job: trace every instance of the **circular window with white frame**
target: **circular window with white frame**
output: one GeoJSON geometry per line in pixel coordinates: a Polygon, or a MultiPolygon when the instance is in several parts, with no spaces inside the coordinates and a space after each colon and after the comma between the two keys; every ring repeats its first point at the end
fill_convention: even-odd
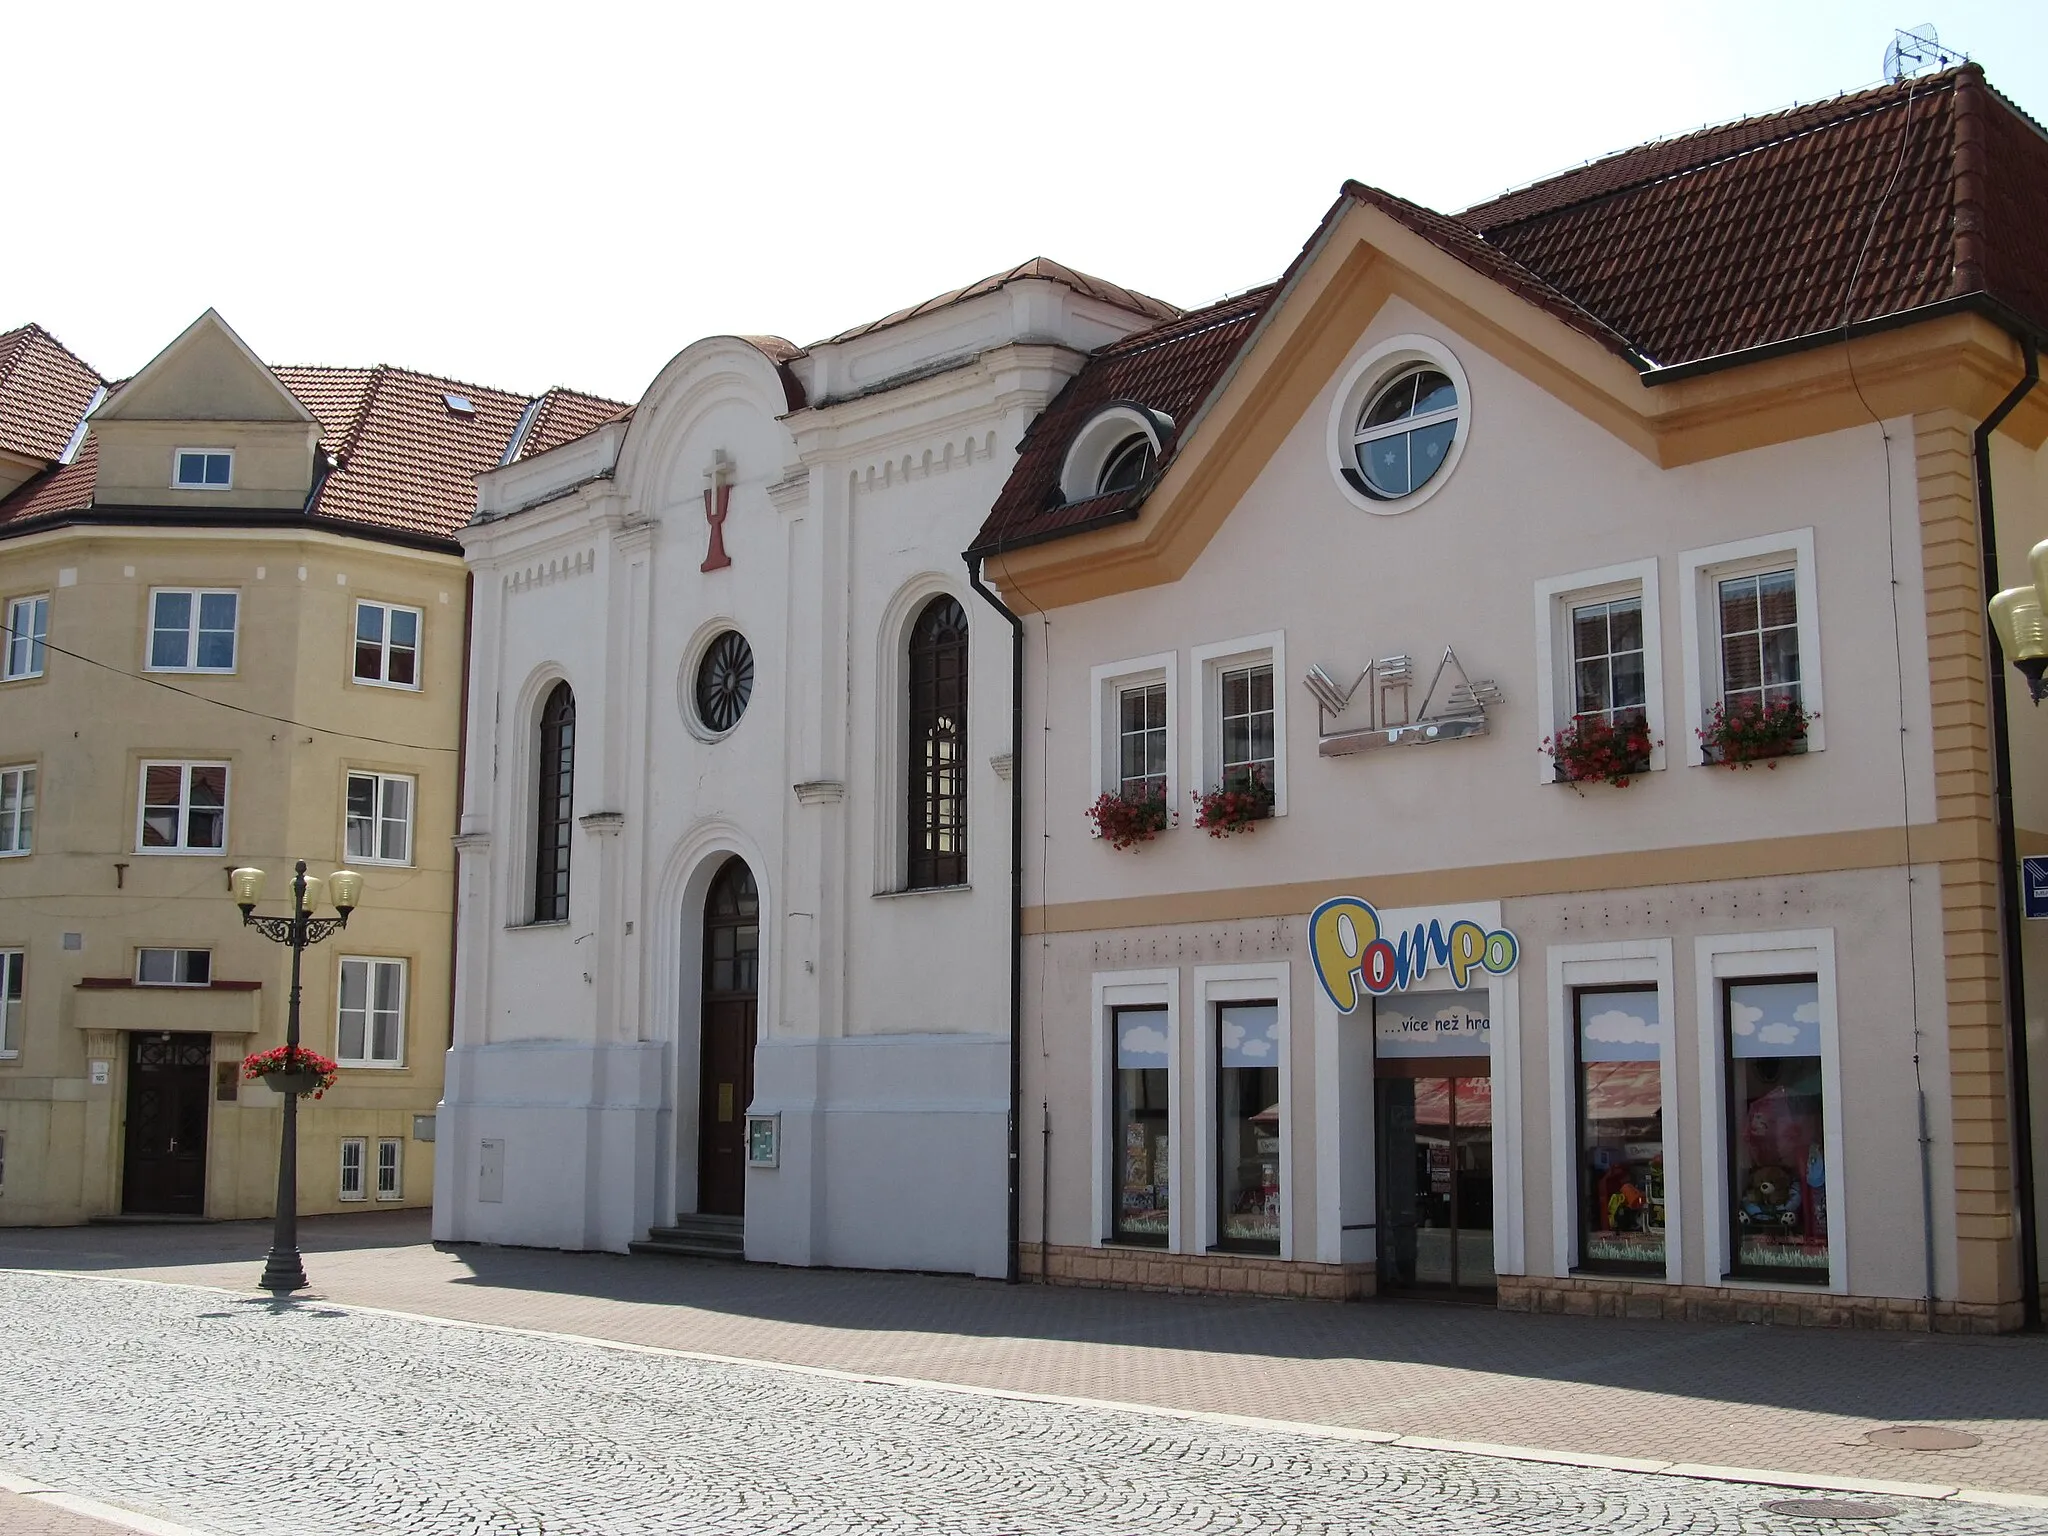
{"type": "Polygon", "coordinates": [[[1351,502],[1379,516],[1406,512],[1435,494],[1451,476],[1468,435],[1471,396],[1468,381],[1455,356],[1434,339],[1406,334],[1379,343],[1347,371],[1336,394],[1328,427],[1328,445],[1332,469],[1351,502]]]}
{"type": "Polygon", "coordinates": [[[755,679],[755,662],[749,641],[737,629],[714,625],[693,648],[684,672],[685,719],[702,739],[716,740],[732,732],[748,708],[755,679]]]}

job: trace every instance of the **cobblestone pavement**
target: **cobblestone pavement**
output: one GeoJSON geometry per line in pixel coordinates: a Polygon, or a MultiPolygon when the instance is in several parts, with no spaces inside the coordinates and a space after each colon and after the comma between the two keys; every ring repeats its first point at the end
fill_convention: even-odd
{"type": "MultiPolygon", "coordinates": [[[[1528,1316],[1413,1302],[1352,1305],[1016,1287],[958,1278],[803,1270],[473,1246],[431,1247],[423,1211],[309,1219],[301,1229],[316,1294],[340,1302],[683,1350],[977,1386],[1585,1453],[1793,1471],[1808,1476],[1905,1481],[2048,1495],[2048,1339],[1978,1339],[1528,1316]],[[1891,1425],[1937,1425],[1982,1438],[1977,1447],[1933,1452],[1873,1446],[1863,1436],[1891,1425]]],[[[267,1223],[0,1230],[0,1267],[86,1271],[249,1289],[269,1240],[267,1223]]]]}
{"type": "MultiPolygon", "coordinates": [[[[1703,1479],[1537,1464],[1242,1426],[664,1354],[193,1288],[14,1272],[0,1274],[0,1324],[10,1359],[0,1378],[0,1467],[136,1510],[232,1536],[324,1536],[325,1532],[522,1533],[892,1533],[1222,1536],[1226,1533],[1460,1533],[1811,1536],[1815,1523],[1765,1511],[1785,1490],[1703,1479]]],[[[1889,1518],[1832,1528],[1954,1536],[2039,1532],[2042,1512],[1889,1496],[1889,1518]]]]}

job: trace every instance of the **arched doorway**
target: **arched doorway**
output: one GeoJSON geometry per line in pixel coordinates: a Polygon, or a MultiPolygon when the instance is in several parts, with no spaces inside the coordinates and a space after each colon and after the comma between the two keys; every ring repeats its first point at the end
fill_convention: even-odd
{"type": "Polygon", "coordinates": [[[758,888],[744,859],[730,857],[714,878],[705,903],[699,1089],[698,1212],[707,1215],[743,1216],[745,1188],[745,1112],[752,1099],[757,1017],[760,924],[758,888]]]}

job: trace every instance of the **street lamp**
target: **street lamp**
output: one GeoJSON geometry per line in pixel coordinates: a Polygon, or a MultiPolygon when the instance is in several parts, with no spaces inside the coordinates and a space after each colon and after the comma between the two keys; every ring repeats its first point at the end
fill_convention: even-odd
{"type": "MultiPolygon", "coordinates": [[[[300,1042],[301,963],[304,950],[345,927],[362,894],[363,876],[349,870],[336,870],[327,880],[307,875],[305,860],[295,863],[291,917],[256,916],[253,910],[262,897],[266,876],[261,868],[245,867],[232,871],[231,886],[245,923],[267,939],[290,946],[292,959],[286,1042],[288,1063],[296,1064],[300,1042]],[[320,919],[312,914],[330,898],[339,916],[320,919]]],[[[266,1290],[287,1293],[308,1286],[297,1244],[296,1173],[296,1113],[299,1091],[283,1093],[283,1115],[273,1241],[259,1285],[266,1290]]]]}
{"type": "Polygon", "coordinates": [[[2032,584],[2000,591],[1989,603],[1990,617],[2002,650],[2027,680],[2032,699],[2037,706],[2048,694],[2048,540],[2036,545],[2028,558],[2033,577],[2032,584]]]}

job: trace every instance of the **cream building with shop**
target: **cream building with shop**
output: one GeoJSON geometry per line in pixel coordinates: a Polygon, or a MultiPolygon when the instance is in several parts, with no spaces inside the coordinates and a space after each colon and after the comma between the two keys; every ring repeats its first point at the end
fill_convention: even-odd
{"type": "Polygon", "coordinates": [[[290,954],[241,927],[226,872],[246,863],[271,871],[271,910],[297,856],[321,874],[346,861],[366,874],[366,895],[345,932],[305,956],[304,1043],[342,1062],[340,1085],[301,1113],[300,1209],[427,1204],[432,1190],[432,1121],[448,1028],[454,815],[464,654],[465,574],[450,531],[478,470],[598,421],[617,407],[558,393],[535,400],[392,369],[269,368],[210,310],[124,385],[51,388],[55,364],[0,382],[0,421],[36,411],[47,427],[24,451],[28,472],[0,504],[0,610],[9,629],[0,676],[0,972],[7,988],[0,1061],[0,1224],[63,1223],[108,1216],[260,1217],[274,1202],[279,1114],[274,1093],[239,1078],[243,1055],[283,1040],[290,954]]]}
{"type": "Polygon", "coordinates": [[[2048,139],[1968,68],[1616,156],[1449,218],[1352,183],[1278,283],[1103,348],[1035,425],[973,553],[1027,628],[1025,799],[1023,1272],[1071,1282],[1324,1295],[1460,1291],[1516,1308],[1976,1329],[2016,1327],[2038,1287],[2026,1122],[2042,1082],[2048,946],[2018,919],[2010,850],[2048,851],[2048,722],[1988,648],[1980,527],[2011,581],[2048,530],[2048,390],[2030,385],[2048,302],[2037,209],[2048,186],[2048,139]],[[1794,754],[1731,770],[1701,741],[1718,713],[1769,705],[1806,720],[1794,754]],[[1549,743],[1640,729],[1626,787],[1561,782],[1549,743]],[[1205,836],[1226,787],[1269,816],[1205,836]],[[1868,252],[1819,240],[1820,229],[1870,231],[1868,252]]]}

